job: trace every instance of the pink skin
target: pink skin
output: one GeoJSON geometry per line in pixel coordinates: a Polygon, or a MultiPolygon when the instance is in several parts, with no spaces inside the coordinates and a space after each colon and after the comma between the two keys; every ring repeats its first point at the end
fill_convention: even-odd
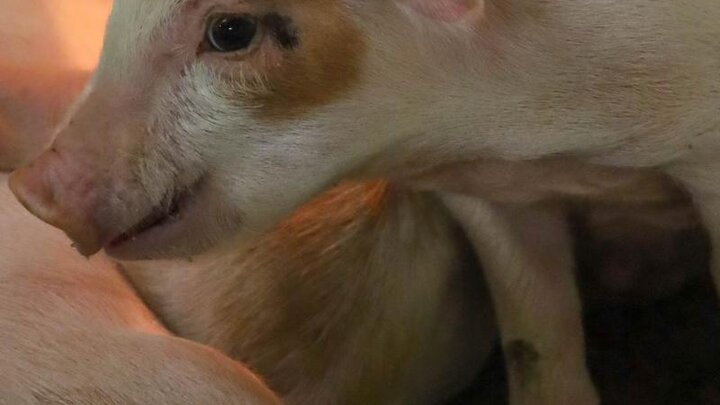
{"type": "Polygon", "coordinates": [[[0,60],[0,170],[8,170],[19,167],[37,157],[51,142],[54,128],[60,121],[70,102],[81,90],[90,74],[88,72],[72,70],[61,70],[57,68],[13,67],[3,66],[0,60]]]}
{"type": "Polygon", "coordinates": [[[22,166],[38,156],[51,143],[54,127],[58,125],[71,101],[82,89],[96,63],[102,43],[102,34],[110,8],[110,0],[75,0],[71,2],[60,2],[53,0],[3,0],[0,19],[0,171],[9,170],[22,166]]]}

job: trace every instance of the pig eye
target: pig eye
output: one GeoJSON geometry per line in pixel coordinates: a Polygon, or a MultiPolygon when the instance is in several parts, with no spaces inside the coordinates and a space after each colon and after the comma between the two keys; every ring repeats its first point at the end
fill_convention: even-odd
{"type": "Polygon", "coordinates": [[[249,15],[221,15],[210,19],[207,29],[206,35],[206,39],[213,51],[224,53],[234,52],[246,50],[252,45],[258,32],[258,23],[256,19],[249,15]]]}

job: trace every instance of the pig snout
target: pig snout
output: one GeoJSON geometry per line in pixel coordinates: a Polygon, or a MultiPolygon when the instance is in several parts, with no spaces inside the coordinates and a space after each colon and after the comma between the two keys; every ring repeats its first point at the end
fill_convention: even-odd
{"type": "Polygon", "coordinates": [[[93,178],[77,161],[64,158],[53,148],[40,156],[32,165],[14,172],[10,177],[10,188],[22,204],[37,217],[51,225],[61,229],[73,240],[80,253],[87,256],[97,253],[102,247],[109,235],[92,217],[97,187],[93,178]]]}

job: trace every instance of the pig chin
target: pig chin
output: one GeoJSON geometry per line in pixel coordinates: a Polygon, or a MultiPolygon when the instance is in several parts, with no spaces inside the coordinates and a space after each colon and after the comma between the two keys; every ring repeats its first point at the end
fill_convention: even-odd
{"type": "Polygon", "coordinates": [[[192,186],[175,192],[168,203],[150,209],[144,218],[128,227],[126,231],[110,239],[104,246],[105,253],[114,258],[122,261],[168,259],[191,256],[201,253],[210,248],[224,235],[221,225],[224,221],[219,220],[224,216],[218,213],[219,209],[212,208],[205,180],[201,179],[192,186]],[[208,215],[213,213],[218,215],[208,215]]]}

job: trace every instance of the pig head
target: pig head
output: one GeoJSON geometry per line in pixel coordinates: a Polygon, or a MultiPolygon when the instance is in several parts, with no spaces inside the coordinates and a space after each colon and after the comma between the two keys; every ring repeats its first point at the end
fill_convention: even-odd
{"type": "Polygon", "coordinates": [[[311,137],[315,124],[292,119],[311,104],[319,105],[343,93],[343,89],[311,89],[325,81],[352,80],[357,62],[355,52],[346,52],[346,62],[323,61],[324,53],[338,52],[339,46],[352,46],[358,37],[338,21],[343,18],[335,5],[327,9],[321,2],[309,2],[308,6],[285,5],[283,12],[256,3],[134,0],[116,3],[109,24],[108,33],[98,70],[78,103],[61,127],[51,148],[29,166],[12,174],[10,187],[28,209],[47,222],[66,231],[82,254],[91,255],[103,248],[117,258],[142,259],[191,255],[240,233],[262,230],[329,183],[338,169],[328,149],[342,144],[326,137],[311,137]],[[304,38],[302,52],[297,49],[297,24],[310,23],[311,15],[323,15],[326,21],[304,38]],[[216,48],[232,45],[232,29],[248,28],[247,43],[231,51],[216,48]],[[227,19],[232,26],[210,38],[207,30],[227,19]],[[286,81],[292,72],[297,77],[286,81]]]}

